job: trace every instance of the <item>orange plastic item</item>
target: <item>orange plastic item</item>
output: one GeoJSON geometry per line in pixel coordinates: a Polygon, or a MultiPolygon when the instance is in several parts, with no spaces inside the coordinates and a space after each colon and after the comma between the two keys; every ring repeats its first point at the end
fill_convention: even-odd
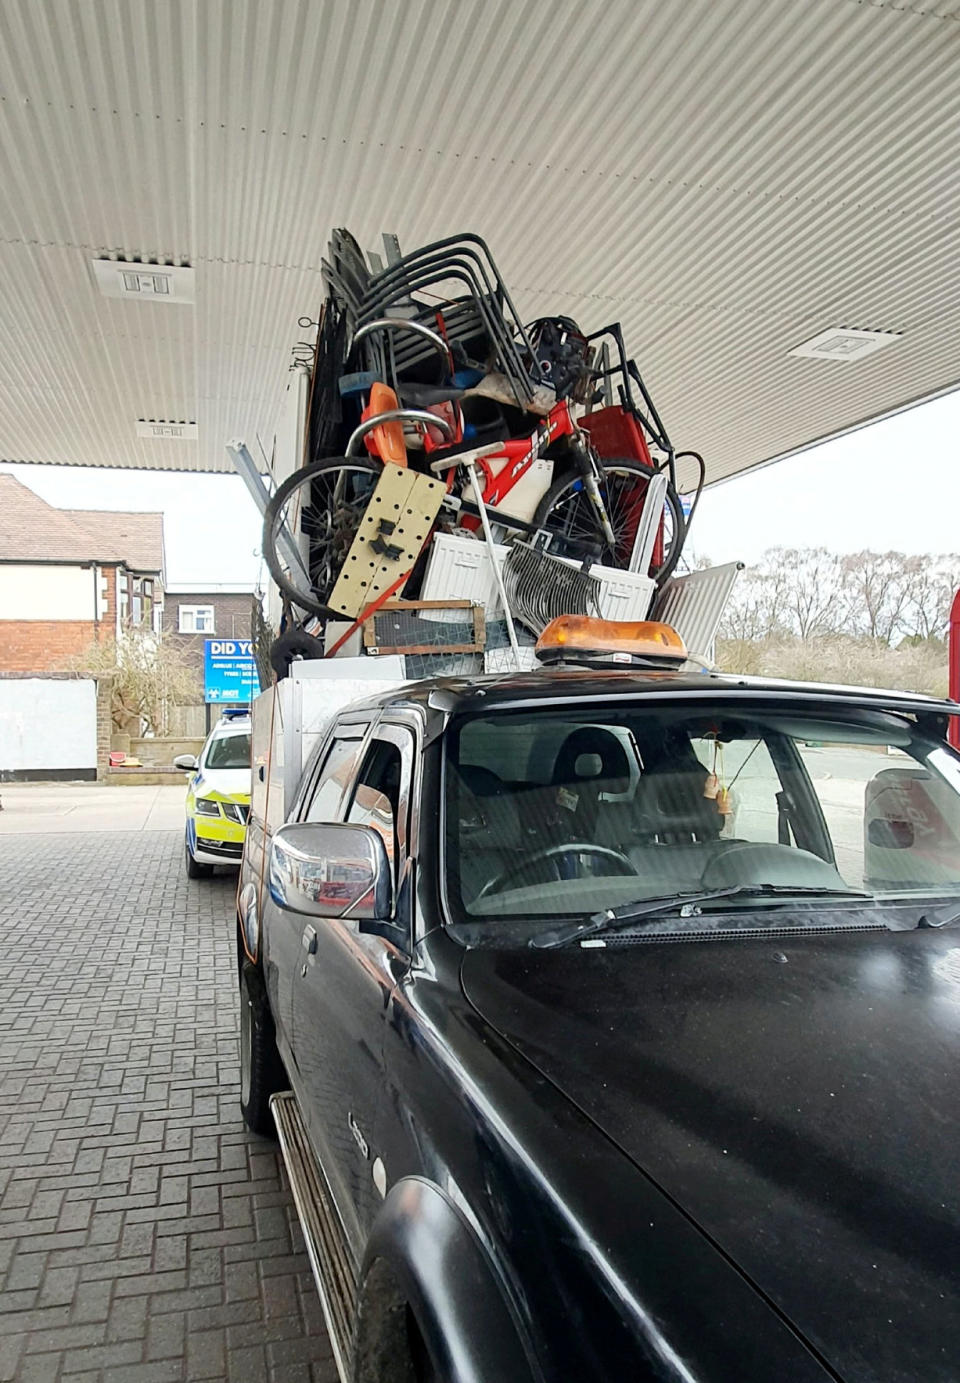
{"type": "Polygon", "coordinates": [[[687,656],[686,648],[680,636],[668,625],[654,621],[624,622],[604,620],[586,616],[564,615],[552,620],[543,631],[536,644],[536,656],[562,654],[564,649],[598,655],[609,655],[612,660],[640,657],[648,657],[667,662],[682,662],[687,656]]]}
{"type": "MultiPolygon", "coordinates": [[[[364,441],[367,450],[385,463],[392,463],[403,467],[407,466],[407,454],[403,434],[403,424],[397,420],[379,425],[366,434],[364,441]]],[[[368,405],[363,411],[361,420],[365,422],[382,413],[397,410],[400,405],[395,391],[378,380],[371,385],[368,405]]]]}

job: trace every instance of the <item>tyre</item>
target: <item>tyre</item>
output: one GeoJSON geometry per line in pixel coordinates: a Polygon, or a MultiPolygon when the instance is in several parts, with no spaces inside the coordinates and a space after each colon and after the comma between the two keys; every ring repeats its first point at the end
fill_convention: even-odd
{"type": "MultiPolygon", "coordinates": [[[[626,570],[629,566],[647,482],[654,473],[651,467],[629,458],[600,461],[604,476],[601,491],[616,541],[611,551],[600,529],[594,508],[584,488],[582,478],[577,474],[563,476],[548,490],[536,512],[534,523],[567,540],[576,548],[600,547],[602,553],[600,562],[626,570]]],[[[664,580],[674,568],[681,552],[685,530],[682,510],[677,495],[672,487],[668,489],[665,509],[664,558],[660,568],[649,573],[657,580],[664,580]]]]}
{"type": "Polygon", "coordinates": [[[432,1359],[416,1317],[391,1269],[383,1259],[376,1259],[362,1286],[355,1323],[353,1383],[441,1383],[442,1375],[432,1359]]]}
{"type": "Polygon", "coordinates": [[[189,844],[185,839],[185,865],[188,878],[193,879],[207,879],[213,876],[214,866],[197,861],[192,854],[189,844]]]}
{"type": "Polygon", "coordinates": [[[271,574],[281,591],[300,609],[325,619],[336,616],[327,603],[382,471],[382,464],[371,459],[332,457],[297,470],[282,483],[268,503],[264,515],[263,554],[271,574]],[[299,565],[285,540],[284,534],[304,539],[299,551],[306,547],[309,556],[299,565]]]}
{"type": "Polygon", "coordinates": [[[277,1046],[275,1029],[261,973],[257,967],[245,957],[240,966],[239,986],[240,996],[239,1040],[241,1113],[249,1130],[260,1135],[275,1138],[275,1126],[269,1106],[270,1095],[287,1088],[287,1080],[277,1046]]]}

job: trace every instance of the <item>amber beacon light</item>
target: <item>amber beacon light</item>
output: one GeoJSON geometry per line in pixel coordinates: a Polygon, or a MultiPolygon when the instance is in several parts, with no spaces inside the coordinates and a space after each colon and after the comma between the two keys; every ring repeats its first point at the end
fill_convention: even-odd
{"type": "Polygon", "coordinates": [[[685,645],[677,632],[668,625],[655,621],[617,622],[582,616],[565,615],[554,619],[546,626],[536,644],[536,656],[541,663],[552,664],[564,662],[597,665],[623,665],[674,668],[688,657],[685,645]]]}

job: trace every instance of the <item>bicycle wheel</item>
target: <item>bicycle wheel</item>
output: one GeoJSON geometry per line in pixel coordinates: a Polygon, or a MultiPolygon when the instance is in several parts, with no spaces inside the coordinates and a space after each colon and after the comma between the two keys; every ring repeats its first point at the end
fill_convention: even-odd
{"type": "Polygon", "coordinates": [[[298,608],[323,618],[340,617],[326,605],[383,469],[379,462],[357,458],[332,457],[318,461],[295,472],[281,484],[267,505],[264,517],[263,556],[278,587],[298,608]]]}
{"type": "MultiPolygon", "coordinates": [[[[561,477],[547,492],[536,511],[534,522],[582,551],[593,547],[599,549],[601,563],[628,569],[643,505],[647,482],[656,471],[631,457],[600,461],[603,474],[601,493],[616,541],[611,549],[604,536],[581,476],[576,474],[561,477]]],[[[662,564],[649,574],[661,582],[672,572],[681,553],[685,531],[682,509],[675,491],[670,487],[667,491],[664,514],[664,554],[662,564]]]]}

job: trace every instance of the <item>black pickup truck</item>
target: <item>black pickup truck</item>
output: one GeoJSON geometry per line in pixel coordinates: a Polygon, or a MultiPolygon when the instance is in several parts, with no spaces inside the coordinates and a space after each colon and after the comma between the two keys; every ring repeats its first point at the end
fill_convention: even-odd
{"type": "Polygon", "coordinates": [[[339,1370],[355,1383],[643,1380],[762,1383],[955,1383],[960,1375],[960,925],[960,757],[945,742],[950,703],[897,694],[688,674],[557,670],[507,677],[419,683],[342,712],[311,760],[287,824],[269,836],[252,822],[240,888],[238,930],[243,1115],[253,1131],[279,1133],[339,1370]]]}

